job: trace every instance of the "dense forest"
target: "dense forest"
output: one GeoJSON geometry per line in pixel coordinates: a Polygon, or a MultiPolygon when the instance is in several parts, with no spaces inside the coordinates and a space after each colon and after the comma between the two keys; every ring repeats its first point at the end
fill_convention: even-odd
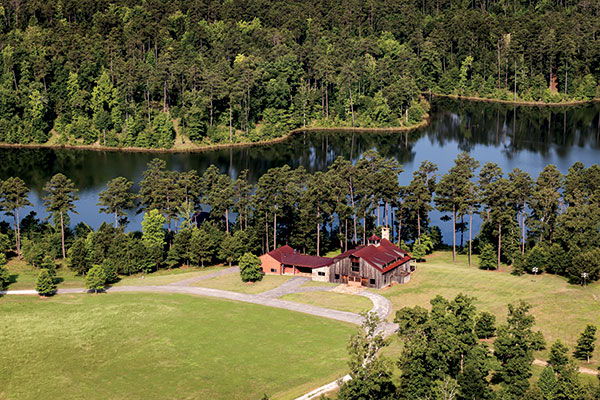
{"type": "Polygon", "coordinates": [[[110,215],[114,221],[93,231],[84,222],[70,229],[69,216],[76,212],[77,191],[73,182],[63,174],[56,174],[44,187],[44,203],[51,220],[39,220],[33,211],[23,218],[24,208],[29,205],[29,189],[19,177],[8,178],[1,184],[0,209],[12,223],[0,223],[0,253],[22,255],[32,265],[42,268],[60,257],[69,259],[69,266],[83,275],[94,265],[102,265],[124,275],[184,265],[208,265],[221,262],[234,263],[246,252],[260,254],[287,243],[302,251],[319,255],[332,250],[346,250],[363,243],[382,226],[391,227],[391,239],[411,251],[414,258],[419,259],[442,245],[440,229],[430,223],[429,214],[435,208],[446,215],[445,219],[452,228],[452,252],[467,254],[479,253],[479,268],[496,270],[502,263],[512,265],[514,274],[546,272],[566,276],[572,283],[585,284],[600,279],[600,167],[575,163],[564,176],[554,165],[548,165],[535,179],[519,169],[506,173],[493,162],[481,165],[466,153],[460,154],[449,171],[439,177],[435,163],[424,161],[407,185],[400,186],[397,177],[402,165],[369,151],[355,165],[340,157],[326,171],[311,173],[302,168],[292,169],[287,166],[269,169],[254,185],[249,182],[245,170],[235,180],[212,165],[201,176],[194,170],[180,172],[167,170],[164,160],[155,159],[150,162],[137,192],[132,182],[122,177],[111,180],[99,197],[100,212],[110,215]],[[143,213],[142,232],[126,232],[127,214],[132,211],[143,213]],[[472,230],[473,215],[479,215],[484,223],[478,233],[472,230]]]}
{"type": "Polygon", "coordinates": [[[281,136],[291,129],[306,126],[357,126],[364,127],[409,126],[419,123],[428,111],[427,93],[452,94],[511,100],[553,102],[597,98],[600,73],[600,3],[592,0],[557,0],[507,1],[494,0],[318,1],[270,1],[252,0],[210,1],[59,0],[54,2],[3,0],[0,7],[0,143],[92,144],[123,147],[184,148],[199,144],[259,141],[281,136]]]}

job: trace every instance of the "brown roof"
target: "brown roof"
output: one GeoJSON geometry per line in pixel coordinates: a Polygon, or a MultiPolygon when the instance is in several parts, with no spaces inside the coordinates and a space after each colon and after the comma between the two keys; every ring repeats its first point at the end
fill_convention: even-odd
{"type": "Polygon", "coordinates": [[[320,268],[332,264],[334,260],[333,258],[314,256],[303,254],[298,252],[288,245],[285,245],[267,253],[282,264],[310,268],[320,268]]]}
{"type": "Polygon", "coordinates": [[[335,258],[336,260],[352,256],[360,258],[364,260],[369,264],[384,273],[389,271],[405,263],[411,259],[407,252],[401,249],[386,239],[382,239],[378,246],[374,245],[362,246],[339,255],[335,258]]]}

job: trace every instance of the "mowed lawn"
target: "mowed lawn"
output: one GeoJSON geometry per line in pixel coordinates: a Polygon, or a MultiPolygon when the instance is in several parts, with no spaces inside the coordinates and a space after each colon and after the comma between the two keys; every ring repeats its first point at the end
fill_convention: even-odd
{"type": "MultiPolygon", "coordinates": [[[[486,271],[476,268],[476,259],[471,267],[467,266],[466,256],[459,256],[457,262],[452,262],[450,252],[437,252],[427,258],[426,262],[417,264],[417,269],[408,284],[395,286],[377,292],[392,300],[394,311],[406,306],[418,305],[429,308],[429,301],[438,294],[450,299],[461,292],[477,298],[478,309],[493,312],[497,317],[499,322],[503,322],[506,317],[508,303],[514,303],[521,299],[532,305],[532,313],[536,319],[536,329],[542,331],[549,346],[554,341],[559,339],[573,349],[579,335],[588,323],[600,326],[600,283],[595,283],[584,287],[567,283],[565,278],[548,274],[535,276],[531,275],[513,276],[505,269],[501,271],[486,271]]],[[[600,341],[598,341],[594,363],[585,365],[593,368],[599,365],[600,355],[600,341]]],[[[544,359],[547,355],[546,351],[538,355],[544,359]]]]}
{"type": "Polygon", "coordinates": [[[243,282],[240,277],[240,273],[233,273],[220,276],[199,281],[193,285],[203,287],[231,291],[249,294],[257,294],[276,288],[292,278],[292,276],[274,275],[265,275],[261,281],[253,282],[243,282]]]}
{"type": "Polygon", "coordinates": [[[94,295],[61,295],[46,299],[30,296],[5,296],[0,299],[0,332],[4,349],[0,354],[0,399],[68,398],[73,399],[259,399],[265,393],[276,399],[292,398],[339,377],[347,370],[346,342],[357,327],[330,320],[264,306],[173,294],[113,294],[94,295]]]}
{"type": "Polygon", "coordinates": [[[373,306],[372,302],[368,298],[356,295],[331,292],[325,292],[318,291],[314,292],[304,292],[288,294],[281,297],[281,299],[291,301],[317,306],[343,311],[358,313],[370,310],[373,306]]]}

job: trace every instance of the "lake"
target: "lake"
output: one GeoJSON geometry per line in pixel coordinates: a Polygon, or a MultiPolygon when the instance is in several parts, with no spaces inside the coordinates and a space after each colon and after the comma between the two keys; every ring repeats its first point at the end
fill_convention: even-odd
{"type": "MultiPolygon", "coordinates": [[[[324,170],[338,155],[355,161],[367,150],[374,149],[384,156],[397,159],[405,170],[399,177],[401,184],[407,184],[415,170],[423,160],[428,160],[438,164],[440,173],[447,172],[459,152],[466,151],[482,163],[490,161],[498,164],[507,172],[515,168],[525,170],[535,177],[548,164],[555,164],[564,174],[576,160],[588,165],[600,162],[600,103],[571,107],[542,107],[520,106],[446,99],[433,99],[430,126],[411,132],[381,133],[309,132],[297,134],[285,142],[264,146],[224,149],[192,153],[157,153],[34,148],[0,148],[0,179],[18,175],[33,189],[30,199],[34,205],[25,211],[22,216],[33,209],[42,217],[47,217],[40,199],[43,185],[54,174],[60,172],[72,179],[80,190],[80,199],[76,205],[78,213],[70,218],[72,225],[84,221],[96,229],[104,221],[112,223],[112,217],[98,212],[97,200],[98,194],[112,177],[123,176],[138,182],[150,159],[157,157],[166,160],[169,168],[177,170],[196,169],[200,174],[212,163],[235,178],[242,169],[249,169],[250,180],[254,182],[269,168],[287,164],[293,167],[304,166],[308,171],[324,170]]],[[[441,227],[446,241],[450,240],[450,223],[440,221],[440,213],[432,213],[432,223],[441,227]]],[[[140,229],[141,215],[131,215],[129,229],[140,229]]]]}

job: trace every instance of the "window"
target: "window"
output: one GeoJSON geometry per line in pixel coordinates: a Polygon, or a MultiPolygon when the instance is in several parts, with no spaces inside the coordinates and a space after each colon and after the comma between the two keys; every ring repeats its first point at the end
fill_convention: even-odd
{"type": "Polygon", "coordinates": [[[274,272],[272,273],[276,272],[276,269],[272,268],[271,267],[270,272],[274,272]]]}
{"type": "Polygon", "coordinates": [[[325,272],[321,271],[319,271],[318,274],[318,276],[325,276],[325,272]]]}
{"type": "Polygon", "coordinates": [[[370,279],[370,281],[369,281],[371,285],[375,285],[375,279],[370,279]]]}
{"type": "Polygon", "coordinates": [[[335,279],[338,280],[340,279],[340,275],[339,274],[335,274],[335,279]]]}
{"type": "Polygon", "coordinates": [[[351,266],[351,270],[354,272],[359,272],[360,270],[360,265],[358,261],[353,261],[351,266]]]}

